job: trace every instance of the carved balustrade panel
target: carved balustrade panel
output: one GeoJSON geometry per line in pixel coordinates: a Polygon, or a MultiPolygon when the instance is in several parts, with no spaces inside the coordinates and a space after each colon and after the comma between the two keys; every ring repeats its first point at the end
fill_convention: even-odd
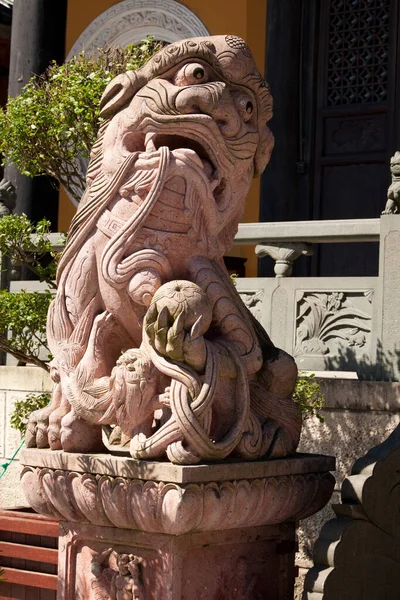
{"type": "Polygon", "coordinates": [[[294,355],[298,367],[307,370],[345,370],[356,371],[368,366],[369,371],[374,362],[378,341],[378,278],[284,278],[280,279],[264,278],[237,279],[237,288],[246,306],[271,334],[272,341],[294,355]]]}

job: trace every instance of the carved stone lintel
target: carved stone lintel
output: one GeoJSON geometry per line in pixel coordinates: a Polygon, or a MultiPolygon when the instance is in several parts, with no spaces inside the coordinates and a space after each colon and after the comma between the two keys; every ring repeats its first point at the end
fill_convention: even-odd
{"type": "Polygon", "coordinates": [[[283,242],[281,243],[273,243],[257,245],[255,250],[256,254],[259,258],[266,256],[270,256],[275,262],[274,271],[277,278],[284,277],[290,277],[292,273],[293,262],[302,255],[312,256],[313,252],[312,244],[297,242],[293,243],[289,242],[283,242]]]}
{"type": "Polygon", "coordinates": [[[118,3],[99,15],[84,31],[74,44],[68,55],[68,59],[78,54],[83,50],[90,53],[103,46],[124,46],[130,43],[138,43],[148,35],[152,35],[156,39],[172,42],[188,37],[205,36],[209,33],[202,21],[189,9],[181,3],[174,0],[125,0],[118,3]]]}

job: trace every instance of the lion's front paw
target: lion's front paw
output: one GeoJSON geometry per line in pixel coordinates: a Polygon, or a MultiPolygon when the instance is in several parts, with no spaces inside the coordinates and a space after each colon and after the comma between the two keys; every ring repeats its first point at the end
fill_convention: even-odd
{"type": "Polygon", "coordinates": [[[54,409],[54,406],[50,404],[44,408],[33,412],[30,416],[28,422],[25,437],[25,441],[27,448],[45,448],[49,447],[48,432],[49,418],[54,409]]]}
{"type": "Polygon", "coordinates": [[[174,361],[183,362],[200,372],[204,369],[206,358],[206,344],[203,336],[207,331],[211,323],[212,310],[207,296],[200,287],[190,281],[171,281],[160,288],[155,295],[145,318],[144,328],[149,344],[161,355],[174,361]]]}
{"type": "Polygon", "coordinates": [[[29,418],[25,438],[25,443],[28,448],[44,448],[59,449],[62,447],[58,444],[53,442],[51,430],[54,423],[56,428],[57,416],[62,407],[65,407],[58,421],[58,425],[62,417],[69,409],[69,404],[62,399],[61,385],[58,378],[52,378],[55,382],[53,393],[51,401],[46,407],[32,412],[29,418]]]}

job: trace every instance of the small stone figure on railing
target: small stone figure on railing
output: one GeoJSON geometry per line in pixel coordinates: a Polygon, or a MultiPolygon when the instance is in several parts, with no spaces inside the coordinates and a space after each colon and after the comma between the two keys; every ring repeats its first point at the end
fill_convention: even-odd
{"type": "Polygon", "coordinates": [[[382,214],[398,214],[400,211],[400,153],[398,150],[391,159],[390,162],[390,169],[392,177],[392,182],[388,189],[387,196],[387,200],[385,208],[382,214]]]}

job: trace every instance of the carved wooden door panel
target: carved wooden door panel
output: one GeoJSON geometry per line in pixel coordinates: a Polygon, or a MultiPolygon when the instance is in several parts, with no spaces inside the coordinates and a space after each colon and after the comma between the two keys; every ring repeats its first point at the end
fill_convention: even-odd
{"type": "MultiPolygon", "coordinates": [[[[267,73],[275,101],[274,119],[270,122],[276,141],[271,162],[263,176],[260,216],[267,221],[324,219],[378,218],[385,205],[386,191],[390,181],[389,159],[396,149],[400,149],[399,54],[399,0],[269,0],[267,23],[267,73]]],[[[302,258],[295,262],[294,275],[376,275],[378,268],[378,244],[338,244],[320,246],[312,258],[302,258]]],[[[261,274],[272,275],[271,261],[264,259],[261,264],[261,274]]]]}
{"type": "MultiPolygon", "coordinates": [[[[315,219],[377,218],[384,207],[386,190],[389,182],[389,159],[399,142],[398,129],[399,111],[396,107],[398,20],[398,0],[331,0],[321,2],[319,28],[315,143],[313,213],[315,219]]],[[[376,244],[322,246],[314,259],[313,274],[330,275],[372,275],[378,272],[378,249],[376,244]]]]}

